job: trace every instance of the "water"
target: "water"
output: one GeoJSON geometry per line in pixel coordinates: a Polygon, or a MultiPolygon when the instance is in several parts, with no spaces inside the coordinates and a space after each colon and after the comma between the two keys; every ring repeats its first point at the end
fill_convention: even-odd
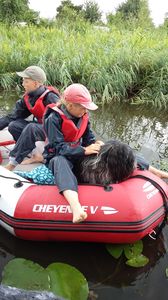
{"type": "Polygon", "coordinates": [[[20,257],[31,260],[38,263],[44,267],[53,262],[60,262],[67,263],[79,269],[84,274],[88,281],[91,294],[96,296],[99,298],[91,298],[89,299],[110,300],[122,300],[133,299],[140,300],[145,299],[158,300],[162,290],[162,300],[167,300],[168,288],[168,284],[165,273],[165,270],[168,265],[168,256],[166,252],[167,237],[166,229],[156,242],[148,238],[144,239],[144,249],[143,253],[150,258],[149,264],[142,268],[136,269],[126,266],[124,258],[115,261],[107,252],[104,244],[79,243],[33,242],[21,240],[15,238],[1,228],[0,231],[0,268],[2,269],[8,261],[15,257],[20,257]]]}
{"type": "MultiPolygon", "coordinates": [[[[61,262],[69,264],[75,267],[81,271],[89,282],[90,296],[89,300],[125,300],[129,299],[144,300],[158,300],[161,296],[163,300],[167,300],[168,290],[168,282],[166,276],[165,271],[168,266],[168,255],[167,251],[168,245],[168,230],[167,225],[162,234],[157,241],[152,240],[148,237],[144,239],[144,249],[143,254],[147,256],[150,260],[149,264],[142,268],[136,269],[126,266],[124,257],[118,260],[113,259],[107,251],[104,244],[82,243],[31,242],[17,239],[9,234],[2,228],[0,228],[0,275],[7,262],[16,257],[20,257],[28,259],[38,263],[46,268],[51,262],[61,262]]],[[[143,152],[144,156],[154,162],[161,159],[167,160],[168,148],[168,122],[166,113],[147,108],[127,105],[115,105],[102,109],[91,114],[93,127],[99,138],[106,140],[113,138],[120,139],[128,143],[134,148],[143,152]]],[[[9,110],[10,111],[16,98],[16,94],[10,95],[1,94],[0,101],[0,114],[3,115],[9,110]]]]}
{"type": "Polygon", "coordinates": [[[149,151],[155,157],[168,158],[168,123],[167,112],[159,111],[153,108],[145,108],[145,107],[126,104],[115,104],[108,107],[103,108],[105,109],[100,109],[92,113],[92,123],[95,130],[103,140],[107,140],[111,138],[115,138],[124,141],[134,148],[139,150],[142,149],[146,157],[149,151]],[[144,152],[146,147],[146,153],[144,152]]]}

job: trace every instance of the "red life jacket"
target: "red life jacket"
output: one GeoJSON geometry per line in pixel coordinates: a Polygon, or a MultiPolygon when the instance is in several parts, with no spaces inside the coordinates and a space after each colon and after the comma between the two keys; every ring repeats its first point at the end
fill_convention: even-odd
{"type": "Polygon", "coordinates": [[[44,112],[46,108],[43,103],[44,97],[50,92],[52,92],[59,96],[61,96],[60,95],[59,91],[55,88],[51,86],[46,86],[47,89],[44,92],[36,101],[34,106],[32,107],[29,101],[29,97],[28,94],[25,94],[23,98],[26,105],[28,109],[37,119],[39,123],[42,123],[42,119],[44,112]]]}
{"type": "Polygon", "coordinates": [[[81,119],[80,127],[79,128],[75,125],[73,121],[69,119],[68,118],[59,107],[60,105],[60,103],[56,104],[52,103],[54,104],[50,104],[46,107],[48,108],[48,107],[57,112],[58,112],[63,121],[62,123],[62,127],[61,129],[64,136],[65,141],[70,143],[74,143],[70,145],[72,146],[76,146],[79,142],[80,139],[83,135],[87,127],[89,118],[87,113],[82,116],[81,119]]]}

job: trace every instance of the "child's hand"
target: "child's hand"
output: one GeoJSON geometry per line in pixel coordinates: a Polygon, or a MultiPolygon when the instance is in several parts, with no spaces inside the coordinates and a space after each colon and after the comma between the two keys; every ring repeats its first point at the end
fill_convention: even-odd
{"type": "Polygon", "coordinates": [[[98,140],[94,143],[101,145],[100,146],[104,145],[104,142],[100,140],[98,140]]]}
{"type": "Polygon", "coordinates": [[[99,153],[101,145],[99,143],[95,143],[93,144],[92,144],[84,148],[85,150],[85,155],[95,154],[99,153]]]}

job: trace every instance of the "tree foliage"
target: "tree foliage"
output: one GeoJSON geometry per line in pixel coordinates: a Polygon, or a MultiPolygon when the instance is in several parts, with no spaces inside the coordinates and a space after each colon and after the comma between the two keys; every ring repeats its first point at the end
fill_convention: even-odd
{"type": "Polygon", "coordinates": [[[148,28],[152,26],[153,27],[154,25],[152,20],[150,16],[150,12],[148,4],[148,1],[146,0],[140,0],[140,7],[138,17],[139,24],[138,25],[143,28],[144,27],[148,28]]]}
{"type": "Polygon", "coordinates": [[[99,7],[97,3],[93,1],[87,1],[83,4],[85,5],[75,5],[70,1],[72,0],[62,0],[61,4],[60,5],[56,10],[57,12],[56,19],[63,20],[75,21],[76,19],[79,20],[79,18],[83,19],[92,23],[96,23],[96,22],[100,21],[101,17],[101,13],[99,9],[99,7]]]}
{"type": "Polygon", "coordinates": [[[27,0],[0,0],[0,20],[1,22],[10,23],[20,22],[23,21],[35,23],[38,17],[39,13],[29,8],[29,1],[27,0]]]}
{"type": "Polygon", "coordinates": [[[83,11],[84,13],[84,18],[92,23],[95,23],[100,21],[101,19],[102,14],[99,9],[99,7],[97,3],[97,2],[90,0],[91,1],[86,1],[84,5],[83,11]]]}
{"type": "Polygon", "coordinates": [[[165,28],[168,29],[168,12],[166,12],[164,17],[164,21],[162,25],[160,26],[165,28]]]}
{"type": "Polygon", "coordinates": [[[111,13],[107,15],[107,19],[108,23],[118,25],[118,24],[126,26],[132,26],[132,25],[136,26],[149,27],[154,26],[150,17],[150,13],[147,0],[127,0],[127,1],[119,5],[116,11],[116,15],[111,13]]]}
{"type": "Polygon", "coordinates": [[[82,9],[82,5],[75,5],[70,1],[72,0],[62,0],[61,5],[57,7],[56,11],[57,13],[56,18],[60,20],[64,20],[66,19],[75,21],[73,20],[75,20],[77,15],[81,14],[82,9]]]}
{"type": "Polygon", "coordinates": [[[128,19],[133,16],[136,18],[138,18],[138,16],[140,9],[140,0],[127,0],[127,1],[119,5],[118,9],[117,7],[117,12],[120,12],[123,16],[123,17],[125,20],[128,19]]]}

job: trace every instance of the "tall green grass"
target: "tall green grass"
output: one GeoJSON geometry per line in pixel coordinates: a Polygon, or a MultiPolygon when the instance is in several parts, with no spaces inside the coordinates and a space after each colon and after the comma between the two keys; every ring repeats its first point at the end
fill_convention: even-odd
{"type": "Polygon", "coordinates": [[[135,104],[147,103],[158,108],[168,108],[168,34],[162,29],[152,29],[146,30],[139,27],[131,30],[114,27],[110,28],[109,32],[97,29],[93,26],[87,24],[75,27],[67,27],[56,24],[54,28],[33,27],[33,26],[21,28],[16,26],[8,28],[1,24],[0,29],[0,87],[4,89],[10,89],[18,85],[19,80],[14,73],[30,65],[39,65],[47,72],[48,83],[63,89],[69,84],[73,82],[78,82],[82,83],[88,87],[96,101],[103,104],[112,103],[115,101],[128,101],[135,104]]]}

